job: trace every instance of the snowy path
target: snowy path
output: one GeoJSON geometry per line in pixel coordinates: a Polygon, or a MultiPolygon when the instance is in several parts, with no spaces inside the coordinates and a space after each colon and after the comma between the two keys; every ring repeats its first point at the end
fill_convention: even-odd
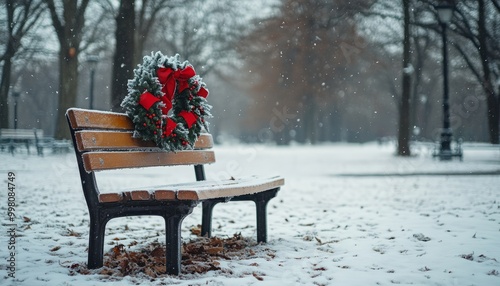
{"type": "MultiPolygon", "coordinates": [[[[200,275],[167,276],[153,280],[147,277],[110,277],[98,274],[69,276],[68,265],[86,262],[88,218],[73,154],[41,157],[0,153],[2,184],[0,195],[0,223],[2,227],[0,238],[0,285],[11,285],[276,285],[500,285],[500,148],[465,148],[464,162],[435,162],[424,148],[420,150],[420,157],[399,158],[392,156],[392,146],[337,144],[315,147],[299,146],[288,148],[257,146],[216,146],[217,163],[206,168],[207,176],[214,179],[251,174],[278,174],[285,177],[286,185],[269,206],[268,229],[269,243],[254,247],[255,255],[241,260],[221,260],[221,268],[231,271],[213,271],[200,275]],[[16,250],[16,279],[7,278],[7,175],[10,170],[16,174],[17,227],[16,250]]],[[[156,240],[164,240],[163,220],[154,217],[113,219],[107,226],[106,252],[116,243],[127,245],[135,240],[138,248],[156,240]]],[[[117,181],[127,187],[159,184],[163,180],[180,182],[192,179],[192,168],[162,169],[116,171],[97,177],[102,186],[111,191],[117,181]]],[[[214,235],[224,237],[240,232],[246,237],[255,237],[254,210],[252,203],[238,202],[217,206],[214,212],[214,235]]],[[[196,239],[188,230],[200,222],[200,208],[183,222],[183,240],[196,239]]]]}

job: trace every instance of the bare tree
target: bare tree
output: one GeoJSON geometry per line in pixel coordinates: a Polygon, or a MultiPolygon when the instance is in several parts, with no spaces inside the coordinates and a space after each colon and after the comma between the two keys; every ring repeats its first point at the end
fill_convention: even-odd
{"type": "Polygon", "coordinates": [[[247,2],[240,2],[228,0],[219,1],[193,0],[186,2],[182,5],[172,5],[160,15],[163,21],[158,21],[155,31],[155,40],[146,45],[147,48],[158,47],[166,54],[171,55],[178,53],[184,58],[189,60],[195,67],[202,68],[204,73],[212,72],[219,73],[223,71],[222,65],[227,70],[237,56],[236,47],[239,40],[250,28],[245,13],[247,2]]]}
{"type": "MultiPolygon", "coordinates": [[[[464,60],[484,92],[487,106],[487,121],[489,133],[490,143],[498,144],[500,139],[500,88],[497,83],[500,79],[500,0],[466,0],[462,1],[444,0],[447,2],[455,3],[455,13],[449,28],[453,34],[450,36],[450,44],[457,50],[464,60]]],[[[427,19],[412,22],[413,25],[419,26],[440,33],[439,25],[432,23],[430,25],[427,19]]],[[[437,18],[436,12],[433,6],[439,2],[432,0],[422,0],[423,5],[427,5],[427,9],[437,18]]],[[[387,17],[395,17],[392,15],[384,14],[387,17]]]]}
{"type": "Polygon", "coordinates": [[[148,41],[151,34],[155,31],[154,26],[158,18],[164,10],[176,7],[181,7],[185,9],[182,5],[186,6],[194,0],[187,1],[173,0],[166,1],[162,0],[145,0],[139,1],[139,5],[135,5],[135,0],[122,0],[117,13],[113,12],[113,4],[108,1],[105,8],[113,14],[117,14],[116,18],[115,46],[112,81],[111,109],[117,111],[121,110],[120,103],[127,92],[127,82],[133,76],[132,72],[135,65],[140,63],[143,55],[144,47],[148,41]]]}
{"type": "Polygon", "coordinates": [[[457,16],[453,20],[453,25],[450,29],[468,41],[467,45],[463,45],[459,42],[452,43],[462,56],[484,91],[486,96],[488,128],[490,133],[490,143],[495,144],[499,144],[500,136],[500,85],[497,84],[500,80],[500,1],[496,0],[480,0],[476,1],[460,1],[456,8],[457,16]]]}
{"type": "Polygon", "coordinates": [[[121,110],[120,104],[123,98],[127,93],[127,83],[133,74],[135,41],[134,37],[135,23],[135,0],[122,0],[116,17],[115,50],[113,64],[112,86],[111,103],[111,109],[117,111],[121,110]]]}
{"type": "Polygon", "coordinates": [[[0,56],[0,62],[2,62],[2,73],[0,85],[0,128],[9,128],[9,121],[7,101],[11,83],[12,61],[15,55],[21,47],[21,39],[38,23],[43,11],[42,2],[34,0],[26,1],[22,1],[6,0],[5,3],[7,18],[5,22],[7,30],[5,45],[5,49],[0,56]]]}
{"type": "Polygon", "coordinates": [[[69,133],[65,116],[65,113],[68,108],[75,106],[77,93],[78,81],[78,58],[82,36],[82,30],[85,24],[84,17],[86,9],[90,0],[72,1],[66,0],[58,3],[57,8],[54,0],[43,0],[46,4],[51,16],[53,26],[58,38],[60,46],[59,57],[59,100],[57,116],[55,138],[60,139],[69,139],[69,133]]]}
{"type": "Polygon", "coordinates": [[[308,142],[315,143],[326,138],[331,138],[332,128],[326,130],[326,126],[333,126],[331,117],[338,121],[342,110],[340,106],[344,94],[351,96],[354,92],[341,92],[342,96],[337,96],[343,87],[350,91],[356,87],[349,86],[347,78],[356,73],[355,68],[361,59],[363,40],[357,32],[355,14],[371,6],[372,1],[340,1],[333,3],[329,1],[305,1],[289,0],[283,1],[278,13],[269,19],[260,22],[256,31],[250,35],[244,43],[243,48],[248,57],[247,63],[258,75],[256,88],[265,89],[255,96],[256,107],[267,120],[267,124],[279,144],[287,144],[290,139],[289,135],[293,134],[298,142],[308,142]],[[285,119],[283,124],[269,126],[269,116],[273,111],[285,119]],[[290,119],[295,116],[294,124],[290,119]]]}
{"type": "Polygon", "coordinates": [[[404,26],[403,53],[403,72],[402,76],[403,80],[402,87],[402,93],[399,111],[398,149],[397,152],[399,156],[411,156],[409,144],[410,136],[410,115],[411,81],[411,74],[413,69],[411,64],[410,51],[411,47],[410,46],[410,0],[403,0],[404,26]]]}
{"type": "Polygon", "coordinates": [[[135,40],[135,48],[134,63],[138,65],[142,60],[145,45],[150,39],[151,34],[155,32],[154,26],[157,24],[158,17],[164,17],[163,12],[169,9],[173,9],[177,7],[186,7],[183,9],[188,9],[189,5],[194,1],[201,1],[199,0],[167,0],[169,1],[161,0],[142,0],[136,15],[136,29],[134,30],[135,40]]]}

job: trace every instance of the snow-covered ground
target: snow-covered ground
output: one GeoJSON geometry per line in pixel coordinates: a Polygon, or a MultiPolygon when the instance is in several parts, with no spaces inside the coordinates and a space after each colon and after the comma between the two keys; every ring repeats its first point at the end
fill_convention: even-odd
{"type": "MultiPolygon", "coordinates": [[[[154,279],[144,276],[111,277],[99,274],[70,274],[69,265],[85,263],[87,258],[88,220],[87,209],[82,193],[74,154],[37,156],[33,155],[0,153],[1,186],[0,195],[0,285],[261,285],[495,285],[500,285],[500,148],[487,145],[464,145],[464,161],[440,162],[431,158],[430,151],[422,147],[416,150],[417,156],[405,159],[394,156],[394,146],[371,144],[340,144],[282,147],[255,145],[216,146],[217,163],[206,167],[207,176],[212,179],[242,176],[252,174],[277,174],[285,177],[286,183],[276,198],[271,201],[268,211],[268,244],[253,247],[254,255],[232,260],[219,260],[222,271],[210,271],[204,274],[184,274],[177,277],[167,276],[154,279]],[[16,279],[8,278],[8,246],[10,224],[7,213],[8,173],[15,173],[16,197],[16,279]]],[[[116,191],[118,185],[128,187],[192,180],[194,176],[191,168],[180,167],[116,171],[99,174],[98,179],[104,191],[116,191]]],[[[138,244],[133,249],[164,238],[163,221],[155,216],[114,219],[108,225],[106,236],[106,252],[116,243],[127,245],[136,240],[138,244]]],[[[234,202],[217,206],[214,211],[214,235],[226,238],[240,231],[244,237],[255,238],[255,212],[252,203],[234,202]]],[[[189,230],[201,222],[198,208],[183,222],[183,240],[197,239],[189,230]]]]}

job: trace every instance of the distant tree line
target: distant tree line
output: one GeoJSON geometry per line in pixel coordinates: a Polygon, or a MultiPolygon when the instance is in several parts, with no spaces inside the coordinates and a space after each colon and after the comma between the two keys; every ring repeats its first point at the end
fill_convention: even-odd
{"type": "MultiPolygon", "coordinates": [[[[243,54],[251,59],[246,62],[255,79],[253,109],[248,120],[249,140],[254,140],[259,131],[280,144],[288,144],[291,140],[314,143],[324,141],[365,141],[375,137],[398,136],[398,155],[410,156],[409,141],[415,139],[436,140],[441,126],[442,85],[441,64],[441,39],[435,6],[443,1],[415,1],[411,0],[393,1],[314,1],[283,0],[271,18],[259,22],[255,30],[242,45],[243,54]],[[282,125],[271,125],[270,120],[285,109],[288,113],[282,125]],[[260,119],[260,126],[254,123],[260,119]]],[[[499,0],[483,1],[456,1],[453,20],[449,27],[452,33],[449,37],[451,60],[452,121],[457,137],[464,137],[469,140],[486,140],[497,145],[499,122],[498,113],[500,85],[498,53],[499,40],[499,0]],[[472,129],[485,131],[484,135],[473,134],[472,129]]]]}
{"type": "MultiPolygon", "coordinates": [[[[217,139],[234,133],[241,140],[249,142],[270,141],[285,145],[292,142],[311,143],[338,141],[362,142],[378,138],[397,137],[399,155],[410,155],[409,140],[436,140],[441,123],[441,52],[440,31],[434,6],[442,1],[427,0],[373,1],[275,0],[256,7],[255,1],[149,0],[66,1],[56,0],[0,0],[0,67],[2,71],[0,87],[0,127],[10,127],[9,97],[13,89],[21,87],[33,91],[29,95],[29,115],[51,127],[56,138],[69,138],[64,114],[67,108],[82,105],[88,74],[82,72],[89,55],[99,55],[101,59],[98,82],[99,108],[120,111],[119,104],[127,92],[126,85],[134,67],[141,62],[143,55],[160,49],[164,54],[178,53],[193,64],[213,91],[209,100],[214,105],[213,132],[217,139]]],[[[497,144],[499,139],[500,79],[500,0],[465,0],[455,2],[454,17],[449,27],[450,61],[450,80],[452,123],[456,136],[469,140],[487,141],[497,144]]]]}

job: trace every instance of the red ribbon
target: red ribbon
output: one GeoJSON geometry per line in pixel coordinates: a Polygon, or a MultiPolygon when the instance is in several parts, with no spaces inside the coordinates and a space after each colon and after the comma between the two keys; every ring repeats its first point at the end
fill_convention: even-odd
{"type": "Polygon", "coordinates": [[[157,102],[161,101],[163,102],[165,106],[161,108],[163,114],[167,115],[169,111],[172,107],[172,102],[164,97],[160,99],[156,97],[152,94],[149,92],[145,92],[140,96],[139,100],[139,104],[147,110],[148,110],[157,102]]]}
{"type": "Polygon", "coordinates": [[[161,108],[162,112],[163,115],[167,115],[170,110],[172,107],[172,102],[169,100],[164,96],[161,99],[161,100],[165,105],[165,106],[161,108]]]}
{"type": "Polygon", "coordinates": [[[152,94],[149,92],[145,92],[140,96],[139,100],[139,104],[145,108],[147,110],[148,110],[157,102],[161,100],[152,94]]]}
{"type": "Polygon", "coordinates": [[[171,119],[169,118],[167,118],[164,130],[164,135],[168,137],[169,136],[170,136],[175,129],[177,125],[177,123],[171,119]]]}
{"type": "Polygon", "coordinates": [[[185,120],[187,125],[189,130],[192,126],[197,120],[197,115],[191,112],[183,111],[182,110],[179,114],[179,116],[180,116],[185,120]]]}
{"type": "Polygon", "coordinates": [[[192,66],[188,66],[183,69],[179,69],[175,71],[171,68],[166,68],[162,67],[157,70],[157,75],[160,82],[163,86],[161,91],[164,92],[166,97],[172,102],[174,95],[177,84],[178,84],[178,92],[180,93],[189,87],[187,80],[196,75],[194,68],[192,66]]]}
{"type": "Polygon", "coordinates": [[[209,92],[208,90],[203,87],[201,87],[197,94],[197,95],[202,97],[205,98],[208,96],[209,92]]]}

